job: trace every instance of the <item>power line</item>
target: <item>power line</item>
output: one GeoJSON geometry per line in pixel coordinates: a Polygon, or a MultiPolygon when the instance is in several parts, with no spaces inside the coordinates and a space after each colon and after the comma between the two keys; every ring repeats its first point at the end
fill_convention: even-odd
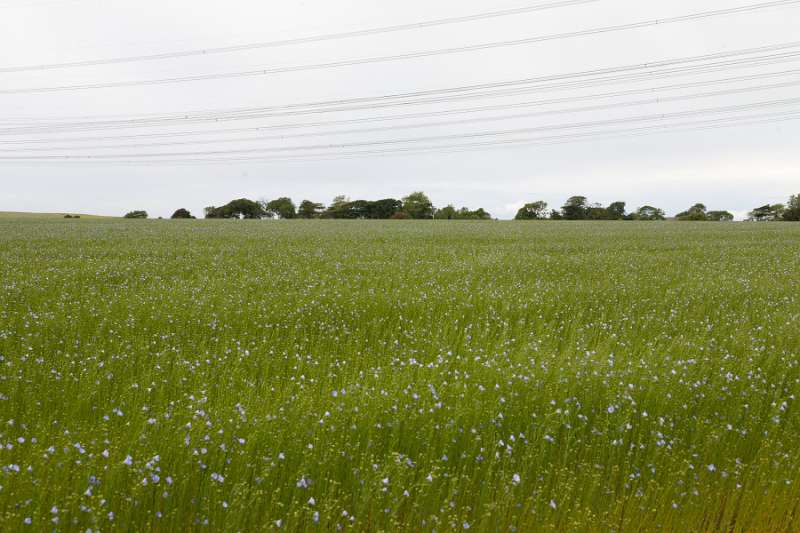
{"type": "MultiPolygon", "coordinates": [[[[664,133],[711,130],[725,127],[782,122],[800,119],[800,111],[759,114],[735,117],[727,117],[670,124],[656,124],[627,129],[566,134],[552,136],[484,141],[445,146],[421,147],[407,147],[346,153],[333,153],[326,156],[288,156],[268,159],[251,157],[185,160],[195,162],[220,162],[249,161],[282,162],[299,161],[303,162],[335,160],[412,153],[453,153],[502,148],[513,148],[562,144],[592,140],[604,140],[629,137],[638,137],[655,133],[664,133]]],[[[158,164],[179,162],[182,160],[166,160],[149,163],[158,164]]]]}
{"type": "Polygon", "coordinates": [[[9,73],[72,68],[169,59],[219,54],[320,42],[427,28],[522,14],[597,2],[602,0],[562,0],[548,3],[503,10],[403,24],[366,29],[273,41],[247,44],[144,55],[33,65],[0,68],[0,73],[9,73]]]}
{"type": "Polygon", "coordinates": [[[89,142],[180,137],[226,133],[241,133],[330,126],[365,123],[473,113],[502,109],[510,109],[597,100],[657,92],[691,88],[735,82],[760,80],[788,75],[800,74],[800,69],[786,71],[694,82],[603,93],[513,103],[476,107],[397,115],[384,115],[341,120],[283,124],[214,130],[202,130],[156,133],[147,133],[128,135],[83,137],[64,139],[42,139],[0,140],[0,145],[20,145],[59,142],[89,142]]]}
{"type": "Polygon", "coordinates": [[[590,29],[563,33],[546,35],[514,40],[432,50],[413,52],[404,54],[345,60],[331,62],[246,71],[145,80],[98,83],[0,90],[0,94],[30,94],[92,89],[146,86],[188,82],[250,77],[312,70],[316,70],[412,59],[434,56],[469,52],[530,44],[547,41],[565,39],[669,24],[686,22],[721,16],[745,13],[777,7],[786,7],[800,4],[800,0],[780,0],[731,8],[699,12],[686,15],[590,29]]]}
{"type": "MultiPolygon", "coordinates": [[[[452,153],[499,148],[515,148],[527,146],[539,146],[561,144],[597,139],[602,140],[625,137],[637,137],[654,133],[667,133],[679,131],[699,131],[724,127],[781,122],[800,119],[800,111],[759,114],[736,117],[727,117],[670,124],[657,124],[627,129],[567,134],[551,136],[475,142],[449,146],[423,147],[407,147],[399,149],[393,149],[362,151],[345,154],[339,153],[327,158],[306,156],[287,157],[283,159],[277,158],[264,161],[316,161],[387,155],[396,155],[402,153],[452,153]]],[[[211,159],[199,159],[194,161],[211,162],[215,161],[224,162],[254,160],[259,158],[221,158],[217,160],[211,159]]],[[[177,160],[168,160],[163,162],[170,163],[177,160]]]]}
{"type": "MultiPolygon", "coordinates": [[[[37,152],[76,150],[136,148],[231,143],[254,141],[264,141],[337,135],[349,135],[369,133],[377,133],[407,129],[461,125],[509,120],[612,109],[619,109],[654,104],[659,104],[753,92],[792,87],[800,85],[800,79],[794,81],[773,84],[682,95],[587,106],[522,113],[518,114],[483,117],[444,121],[396,125],[380,127],[327,131],[315,131],[288,135],[256,136],[240,138],[230,138],[182,141],[94,146],[53,146],[49,147],[0,149],[0,153],[37,152]]],[[[510,107],[505,106],[489,106],[477,109],[482,111],[510,107]]],[[[475,112],[475,110],[459,110],[458,113],[475,112]]],[[[520,107],[520,104],[512,104],[511,107],[520,107]]],[[[391,118],[413,118],[408,116],[391,118]]],[[[526,105],[542,105],[536,103],[526,105]]]]}
{"type": "Polygon", "coordinates": [[[661,121],[707,114],[733,113],[769,107],[795,105],[800,103],[800,98],[789,98],[729,106],[706,108],[670,113],[655,114],[598,121],[571,123],[503,130],[487,131],[386,140],[348,143],[241,149],[224,151],[218,150],[187,152],[164,152],[80,155],[4,156],[0,156],[1,161],[40,159],[62,160],[83,159],[106,160],[106,159],[208,156],[242,154],[295,152],[334,149],[345,149],[375,147],[400,144],[414,144],[469,139],[525,134],[547,131],[611,126],[636,122],[661,121]]]}
{"type": "Polygon", "coordinates": [[[464,99],[498,97],[561,89],[572,89],[626,81],[652,80],[668,77],[756,66],[797,59],[800,52],[791,50],[798,47],[800,43],[786,43],[762,47],[640,64],[545,76],[525,79],[381,96],[285,105],[209,112],[206,116],[186,114],[158,115],[137,119],[67,123],[40,123],[30,126],[18,126],[0,129],[0,135],[17,135],[35,133],[50,133],[60,131],[84,131],[166,125],[173,123],[219,122],[223,121],[337,112],[456,101],[464,99]],[[711,59],[726,59],[751,54],[758,51],[777,51],[781,53],[696,65],[690,65],[711,59]],[[474,92],[485,88],[501,90],[495,91],[474,92]],[[651,70],[659,67],[675,67],[667,70],[651,70]],[[597,77],[606,74],[614,74],[606,77],[597,77]]]}
{"type": "MultiPolygon", "coordinates": [[[[358,158],[403,155],[411,153],[439,154],[458,153],[480,150],[502,149],[562,144],[586,141],[636,137],[660,133],[713,130],[729,127],[785,122],[800,119],[800,110],[788,112],[768,113],[734,117],[727,117],[669,124],[655,124],[635,128],[566,134],[552,136],[472,142],[453,145],[445,145],[414,147],[406,147],[350,152],[336,152],[324,154],[272,157],[254,156],[174,159],[170,160],[106,160],[102,161],[70,159],[69,164],[159,166],[168,165],[194,165],[198,164],[248,162],[274,163],[328,161],[358,158]]],[[[7,165],[31,165],[64,164],[65,160],[31,160],[0,162],[7,165]]]]}
{"type": "MultiPolygon", "coordinates": [[[[263,131],[271,129],[291,129],[297,127],[310,127],[332,125],[336,123],[350,123],[369,122],[376,118],[394,119],[413,118],[410,113],[400,115],[386,115],[382,117],[364,117],[356,119],[283,124],[214,130],[185,131],[140,134],[117,137],[136,138],[180,136],[253,131],[263,131]]],[[[653,91],[700,86],[728,81],[743,81],[763,79],[788,74],[796,74],[798,70],[790,70],[780,72],[714,80],[664,86],[637,90],[621,91],[535,101],[529,103],[542,105],[589,99],[593,97],[607,97],[622,96],[653,91]]],[[[507,91],[443,98],[437,101],[451,101],[465,98],[523,94],[533,92],[590,87],[627,81],[642,81],[641,75],[634,78],[623,76],[615,76],[587,81],[582,81],[578,86],[574,83],[539,86],[530,89],[507,91]]],[[[326,113],[359,109],[374,109],[397,106],[416,105],[436,101],[431,99],[423,101],[388,103],[372,106],[359,106],[355,108],[345,108],[317,110],[312,113],[326,113]]],[[[308,111],[231,117],[223,120],[247,120],[258,118],[308,114],[308,111]]],[[[679,70],[655,76],[647,72],[647,80],[701,73],[697,70],[686,71],[679,70]]],[[[143,124],[121,124],[123,125],[94,127],[68,131],[114,130],[122,128],[140,128],[143,124]]],[[[460,111],[455,109],[429,112],[432,116],[460,111]]],[[[727,67],[704,68],[702,72],[713,72],[730,69],[727,67]]],[[[15,129],[6,131],[6,135],[18,135],[21,131],[15,129]]],[[[52,133],[52,127],[47,127],[39,133],[52,133]]],[[[223,119],[206,119],[216,123],[223,119]]],[[[5,145],[16,141],[0,141],[5,145]]],[[[31,142],[44,142],[34,138],[31,142]]],[[[171,126],[162,123],[155,126],[171,126]]],[[[87,139],[96,140],[96,137],[87,139]]]]}
{"type": "MultiPolygon", "coordinates": [[[[423,90],[370,97],[363,97],[305,102],[275,106],[234,108],[224,109],[187,111],[167,114],[161,113],[153,113],[129,115],[100,115],[75,117],[79,119],[97,119],[104,120],[121,117],[135,117],[127,119],[158,117],[183,118],[201,114],[218,115],[264,111],[271,111],[344,105],[402,99],[407,99],[444,94],[540,83],[570,78],[577,78],[639,70],[660,68],[670,66],[771,52],[782,52],[800,47],[800,40],[776,44],[714,53],[612,67],[537,77],[435,89],[423,90]]],[[[61,117],[57,120],[70,120],[74,117],[61,117]]],[[[23,118],[25,117],[9,117],[9,119],[23,118]]],[[[771,55],[763,57],[768,60],[771,55]]]]}

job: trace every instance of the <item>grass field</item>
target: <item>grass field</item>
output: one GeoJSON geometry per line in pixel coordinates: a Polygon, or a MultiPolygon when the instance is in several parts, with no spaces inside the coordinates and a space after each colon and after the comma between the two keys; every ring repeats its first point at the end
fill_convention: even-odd
{"type": "Polygon", "coordinates": [[[82,219],[86,218],[91,219],[104,219],[111,218],[106,216],[75,213],[50,213],[28,212],[0,211],[0,219],[12,219],[16,220],[25,219],[29,220],[36,219],[63,219],[66,214],[75,215],[79,216],[82,219]]]}
{"type": "Polygon", "coordinates": [[[798,531],[800,518],[800,224],[477,222],[290,222],[62,220],[3,220],[0,230],[0,529],[78,531],[290,530],[529,531],[798,531]]]}

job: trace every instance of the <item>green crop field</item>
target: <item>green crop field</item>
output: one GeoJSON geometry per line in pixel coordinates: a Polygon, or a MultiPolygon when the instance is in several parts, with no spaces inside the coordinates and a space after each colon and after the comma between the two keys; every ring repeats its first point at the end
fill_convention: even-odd
{"type": "Polygon", "coordinates": [[[225,221],[4,219],[0,221],[0,526],[2,530],[112,531],[404,530],[409,531],[798,531],[800,522],[800,224],[776,223],[225,221]]]}

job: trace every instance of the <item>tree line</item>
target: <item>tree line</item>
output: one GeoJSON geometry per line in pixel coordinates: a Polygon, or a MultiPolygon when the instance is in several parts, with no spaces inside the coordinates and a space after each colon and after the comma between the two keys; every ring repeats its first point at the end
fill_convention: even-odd
{"type": "MultiPolygon", "coordinates": [[[[666,220],[666,214],[662,209],[648,205],[642,206],[632,212],[626,212],[626,203],[621,201],[613,202],[606,206],[596,203],[589,203],[585,196],[573,196],[559,209],[548,210],[547,202],[539,201],[526,204],[517,213],[515,220],[547,219],[554,220],[626,220],[655,221],[666,220]]],[[[697,203],[688,209],[676,215],[675,219],[685,221],[730,221],[734,220],[734,215],[727,211],[708,211],[705,205],[701,203],[697,203]]]]}
{"type": "MultiPolygon", "coordinates": [[[[244,198],[233,200],[219,207],[213,206],[204,208],[204,217],[210,219],[263,219],[268,218],[291,219],[412,219],[465,220],[490,220],[493,216],[482,208],[472,210],[466,207],[456,209],[452,204],[437,209],[425,193],[416,191],[401,199],[389,198],[377,200],[351,200],[345,196],[336,196],[329,206],[309,200],[303,200],[297,207],[290,197],[256,201],[244,198]]],[[[613,202],[606,206],[596,203],[590,203],[586,196],[572,196],[558,209],[549,209],[547,202],[539,201],[527,203],[516,212],[515,220],[623,220],[656,221],[668,219],[664,210],[648,205],[642,206],[631,212],[626,212],[626,203],[621,201],[613,202]]],[[[753,209],[748,215],[748,221],[800,221],[800,193],[790,197],[786,204],[768,204],[753,209]]],[[[673,217],[680,221],[733,221],[734,215],[726,210],[708,210],[703,203],[697,203],[673,217]]],[[[182,208],[175,211],[171,219],[196,219],[188,210],[182,208]]],[[[147,211],[137,210],[126,213],[125,218],[148,218],[147,211]]]]}
{"type": "MultiPolygon", "coordinates": [[[[621,201],[613,202],[606,206],[596,203],[589,203],[586,196],[573,196],[568,199],[560,209],[548,209],[548,204],[543,201],[528,203],[518,210],[514,220],[629,220],[652,221],[667,220],[664,210],[648,205],[642,206],[632,212],[626,212],[626,203],[621,201]]],[[[764,205],[755,209],[748,214],[748,221],[800,221],[800,194],[791,196],[787,204],[764,205]]],[[[733,221],[734,215],[727,210],[709,210],[703,203],[697,203],[673,217],[679,221],[733,221]]]]}
{"type": "Polygon", "coordinates": [[[800,193],[791,197],[786,204],[766,204],[756,208],[749,212],[748,220],[757,221],[800,221],[800,193]]]}
{"type": "Polygon", "coordinates": [[[234,200],[220,207],[213,206],[205,208],[205,218],[235,218],[258,219],[262,218],[299,219],[459,219],[488,220],[492,218],[490,214],[481,208],[474,210],[464,207],[457,209],[451,205],[437,209],[425,193],[416,191],[401,199],[389,198],[377,200],[352,200],[344,196],[336,196],[328,207],[321,203],[305,199],[297,206],[289,197],[282,197],[272,200],[255,201],[246,199],[234,200]]]}

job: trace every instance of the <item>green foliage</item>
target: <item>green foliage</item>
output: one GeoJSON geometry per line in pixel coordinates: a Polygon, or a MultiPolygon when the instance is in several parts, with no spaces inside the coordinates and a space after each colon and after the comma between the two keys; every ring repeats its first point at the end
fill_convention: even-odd
{"type": "Polygon", "coordinates": [[[452,205],[436,210],[434,216],[435,219],[444,220],[491,220],[491,215],[482,208],[474,210],[464,207],[457,209],[452,205]]]}
{"type": "Polygon", "coordinates": [[[402,210],[403,206],[402,201],[391,198],[390,198],[369,202],[367,210],[367,216],[364,218],[379,219],[389,219],[396,213],[402,210]]]}
{"type": "Polygon", "coordinates": [[[661,209],[652,206],[646,205],[637,209],[636,213],[631,217],[633,220],[652,221],[661,221],[665,220],[665,212],[661,209]]]}
{"type": "Polygon", "coordinates": [[[402,209],[402,201],[390,198],[375,201],[359,200],[351,201],[345,197],[340,196],[335,198],[333,202],[324,215],[326,218],[343,219],[389,219],[402,209]]]}
{"type": "Polygon", "coordinates": [[[559,216],[555,217],[551,214],[551,218],[569,220],[623,220],[627,218],[625,210],[626,202],[613,202],[607,208],[599,204],[589,204],[586,196],[573,196],[568,199],[566,203],[562,206],[559,216]]]}
{"type": "Polygon", "coordinates": [[[303,200],[300,205],[297,212],[298,218],[309,219],[313,219],[320,218],[325,208],[324,204],[315,202],[308,200],[303,200]]]}
{"type": "Polygon", "coordinates": [[[414,192],[402,199],[403,209],[412,219],[431,219],[434,215],[434,207],[430,199],[423,192],[414,192]]]}
{"type": "Polygon", "coordinates": [[[590,208],[587,202],[587,198],[584,196],[573,196],[568,199],[561,209],[561,218],[568,220],[584,220],[588,218],[590,208]]]}
{"type": "Polygon", "coordinates": [[[172,214],[171,218],[174,219],[194,219],[195,217],[191,215],[190,211],[186,210],[188,209],[181,208],[179,209],[178,209],[172,214]]]}
{"type": "Polygon", "coordinates": [[[590,220],[606,220],[610,217],[607,211],[600,203],[596,203],[587,207],[585,217],[585,219],[590,220]]]}
{"type": "Polygon", "coordinates": [[[262,203],[262,210],[267,216],[276,217],[282,219],[294,219],[297,215],[296,206],[290,198],[286,197],[281,197],[274,200],[262,203]]]}
{"type": "Polygon", "coordinates": [[[707,216],[707,220],[712,221],[724,221],[726,222],[733,221],[734,215],[727,211],[708,211],[706,215],[707,216]]]}
{"type": "Polygon", "coordinates": [[[606,219],[611,220],[621,220],[625,219],[626,215],[626,202],[617,201],[612,203],[605,209],[606,215],[606,219]]]}
{"type": "Polygon", "coordinates": [[[800,221],[800,194],[797,194],[790,197],[785,210],[782,215],[782,220],[787,221],[800,221]]]}
{"type": "Polygon", "coordinates": [[[767,204],[756,208],[750,212],[748,220],[755,221],[800,221],[800,194],[796,195],[792,195],[786,205],[780,204],[767,204]]]}
{"type": "Polygon", "coordinates": [[[352,224],[335,220],[249,224],[204,219],[191,224],[144,224],[120,219],[67,221],[61,219],[0,220],[0,522],[2,531],[337,531],[515,531],[799,531],[800,347],[800,224],[655,224],[547,223],[442,224],[423,222],[352,224]]]}
{"type": "Polygon", "coordinates": [[[680,221],[708,221],[707,209],[705,205],[701,203],[697,203],[691,207],[687,210],[676,215],[676,219],[680,221]]]}
{"type": "Polygon", "coordinates": [[[491,220],[492,218],[491,214],[486,211],[482,208],[479,208],[475,210],[470,210],[464,206],[459,212],[459,216],[461,219],[478,220],[491,220]]]}
{"type": "Polygon", "coordinates": [[[708,211],[705,205],[701,203],[697,203],[687,210],[676,215],[676,220],[683,221],[733,221],[734,217],[729,211],[708,211]]]}
{"type": "Polygon", "coordinates": [[[525,204],[522,208],[519,209],[515,216],[515,220],[536,220],[548,218],[548,204],[543,201],[537,201],[525,204]]]}
{"type": "Polygon", "coordinates": [[[349,198],[343,195],[340,195],[335,197],[324,213],[324,218],[343,219],[352,218],[350,215],[350,211],[351,203],[349,198]]]}
{"type": "Polygon", "coordinates": [[[777,221],[782,219],[785,211],[785,206],[782,204],[767,204],[753,209],[748,215],[748,220],[753,221],[777,221]]]}
{"type": "Polygon", "coordinates": [[[452,204],[448,204],[448,205],[442,208],[436,209],[434,216],[435,219],[450,220],[456,219],[458,212],[456,208],[452,204]]]}
{"type": "Polygon", "coordinates": [[[146,211],[142,210],[135,210],[129,212],[125,214],[123,218],[130,219],[147,219],[148,215],[146,211]]]}
{"type": "Polygon", "coordinates": [[[258,202],[243,198],[232,201],[221,207],[209,207],[205,208],[205,218],[211,219],[216,218],[229,219],[233,218],[256,219],[260,219],[267,215],[262,205],[258,202]]]}

